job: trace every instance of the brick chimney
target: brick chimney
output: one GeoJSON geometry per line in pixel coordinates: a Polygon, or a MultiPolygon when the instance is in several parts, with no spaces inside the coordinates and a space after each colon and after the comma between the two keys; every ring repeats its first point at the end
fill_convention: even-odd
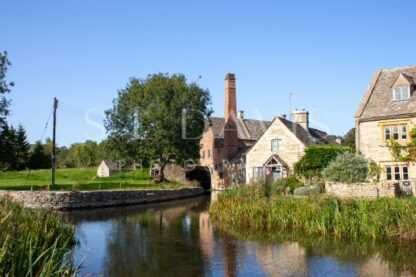
{"type": "Polygon", "coordinates": [[[236,93],[235,76],[232,72],[225,75],[225,108],[224,117],[225,121],[224,132],[224,159],[230,160],[237,154],[238,150],[238,141],[237,118],[237,104],[236,93]]]}

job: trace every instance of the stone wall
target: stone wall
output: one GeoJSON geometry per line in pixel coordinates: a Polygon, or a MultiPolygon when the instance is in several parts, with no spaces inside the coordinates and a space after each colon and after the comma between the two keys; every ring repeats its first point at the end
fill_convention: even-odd
{"type": "Polygon", "coordinates": [[[108,191],[95,191],[73,192],[63,192],[27,191],[8,191],[0,190],[0,198],[5,197],[9,197],[15,202],[19,203],[28,208],[47,208],[63,210],[102,207],[117,206],[158,202],[180,199],[201,195],[205,192],[203,188],[182,188],[184,189],[160,190],[130,190],[108,191]]]}
{"type": "Polygon", "coordinates": [[[363,198],[376,199],[382,197],[395,197],[396,188],[396,184],[390,183],[380,183],[376,184],[366,183],[353,184],[341,183],[327,182],[325,185],[325,189],[327,194],[333,195],[344,198],[363,198]]]}

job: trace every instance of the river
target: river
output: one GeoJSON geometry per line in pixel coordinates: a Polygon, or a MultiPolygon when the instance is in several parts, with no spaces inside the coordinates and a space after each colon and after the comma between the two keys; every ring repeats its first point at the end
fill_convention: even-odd
{"type": "Polygon", "coordinates": [[[66,212],[62,214],[65,219],[75,224],[77,237],[79,244],[75,252],[75,265],[82,263],[81,274],[92,276],[173,276],[177,277],[188,276],[326,276],[413,276],[416,271],[416,249],[415,245],[393,243],[383,244],[368,242],[329,241],[316,238],[290,238],[282,239],[278,233],[277,239],[267,240],[270,234],[255,234],[256,240],[238,239],[215,229],[210,222],[208,210],[211,202],[215,201],[216,195],[163,203],[66,212]]]}

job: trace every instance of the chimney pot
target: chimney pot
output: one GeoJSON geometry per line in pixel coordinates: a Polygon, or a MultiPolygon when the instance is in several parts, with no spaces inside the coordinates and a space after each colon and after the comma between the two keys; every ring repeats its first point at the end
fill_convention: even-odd
{"type": "Polygon", "coordinates": [[[240,111],[239,112],[239,118],[242,120],[244,120],[244,111],[242,110],[240,111]]]}

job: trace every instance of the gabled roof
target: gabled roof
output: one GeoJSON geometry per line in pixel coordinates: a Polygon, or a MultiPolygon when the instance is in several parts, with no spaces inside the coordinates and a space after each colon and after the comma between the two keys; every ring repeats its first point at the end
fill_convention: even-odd
{"type": "Polygon", "coordinates": [[[402,75],[410,83],[414,85],[416,77],[416,66],[407,66],[409,67],[404,67],[389,69],[378,69],[375,74],[365,95],[355,115],[356,119],[363,121],[379,119],[399,118],[403,116],[412,115],[416,114],[416,97],[415,93],[412,93],[410,99],[405,101],[394,101],[392,92],[393,86],[398,78],[402,75]]]}
{"type": "MultiPolygon", "coordinates": [[[[255,120],[249,119],[238,119],[237,122],[238,138],[242,140],[250,140],[257,141],[266,130],[267,130],[271,123],[270,121],[255,120]]],[[[225,122],[224,118],[216,117],[210,117],[207,122],[205,128],[205,132],[211,127],[213,131],[215,138],[220,138],[220,139],[224,138],[224,130],[225,122]]]]}
{"type": "Polygon", "coordinates": [[[325,139],[329,136],[328,135],[327,133],[313,128],[308,128],[307,130],[299,124],[288,120],[284,118],[280,117],[276,118],[281,121],[302,143],[308,146],[313,145],[327,144],[329,142],[325,139]]]}

